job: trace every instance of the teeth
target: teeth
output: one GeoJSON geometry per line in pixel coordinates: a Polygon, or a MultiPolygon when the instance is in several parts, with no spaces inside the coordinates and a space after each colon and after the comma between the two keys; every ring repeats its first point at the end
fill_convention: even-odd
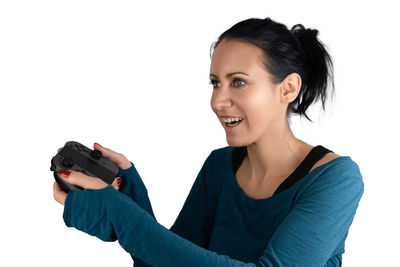
{"type": "Polygon", "coordinates": [[[230,118],[226,119],[221,119],[226,123],[235,122],[233,121],[237,122],[243,120],[243,118],[230,118]]]}

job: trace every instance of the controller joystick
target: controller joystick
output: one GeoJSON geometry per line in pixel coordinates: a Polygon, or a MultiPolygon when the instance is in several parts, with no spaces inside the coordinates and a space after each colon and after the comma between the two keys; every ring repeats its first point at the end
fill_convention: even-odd
{"type": "Polygon", "coordinates": [[[103,156],[102,155],[101,151],[95,149],[95,151],[94,149],[91,153],[91,157],[98,160],[99,159],[103,156]]]}
{"type": "Polygon", "coordinates": [[[73,166],[73,162],[72,158],[68,157],[66,158],[64,158],[62,162],[62,164],[65,168],[69,168],[73,166]]]}
{"type": "Polygon", "coordinates": [[[50,170],[53,171],[54,177],[58,184],[60,185],[61,189],[67,193],[73,190],[80,190],[84,188],[65,182],[59,174],[59,170],[67,169],[80,172],[92,177],[99,178],[108,184],[111,184],[119,172],[119,167],[113,162],[103,157],[101,151],[97,150],[92,150],[75,141],[69,141],[64,146],[51,160],[51,165],[50,170]]]}

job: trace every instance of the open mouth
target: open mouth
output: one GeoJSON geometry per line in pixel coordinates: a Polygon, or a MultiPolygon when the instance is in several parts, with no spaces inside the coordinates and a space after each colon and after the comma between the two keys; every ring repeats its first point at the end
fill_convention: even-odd
{"type": "Polygon", "coordinates": [[[226,122],[225,125],[230,128],[233,128],[239,125],[243,120],[243,119],[239,121],[226,122]]]}

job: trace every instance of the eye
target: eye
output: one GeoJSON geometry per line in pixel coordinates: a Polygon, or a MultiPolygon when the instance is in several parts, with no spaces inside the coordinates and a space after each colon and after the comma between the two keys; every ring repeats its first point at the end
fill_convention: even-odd
{"type": "Polygon", "coordinates": [[[215,83],[219,83],[218,82],[214,80],[210,80],[209,83],[209,84],[213,85],[213,88],[216,88],[215,83]]]}
{"type": "Polygon", "coordinates": [[[241,86],[246,84],[243,80],[239,79],[234,79],[233,81],[234,85],[235,83],[235,87],[241,87],[241,86]],[[243,84],[238,86],[236,86],[236,85],[241,84],[236,82],[243,82],[243,84]]]}
{"type": "MultiPolygon", "coordinates": [[[[240,87],[246,84],[246,82],[241,79],[236,78],[236,79],[233,80],[234,87],[240,87]]],[[[209,84],[213,85],[213,88],[217,88],[216,87],[215,83],[219,83],[219,82],[215,80],[211,80],[210,79],[209,84]]]]}

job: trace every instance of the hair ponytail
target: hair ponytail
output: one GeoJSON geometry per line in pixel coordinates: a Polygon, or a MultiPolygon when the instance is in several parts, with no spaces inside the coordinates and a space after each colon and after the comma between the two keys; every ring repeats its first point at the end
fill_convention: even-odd
{"type": "Polygon", "coordinates": [[[321,99],[323,110],[325,110],[326,90],[329,80],[331,83],[333,91],[334,89],[333,64],[330,56],[321,42],[317,38],[319,32],[315,29],[306,28],[301,24],[296,24],[290,30],[294,36],[298,41],[301,48],[305,55],[305,76],[303,80],[304,85],[303,87],[302,102],[297,104],[298,105],[290,107],[295,109],[292,112],[303,114],[308,118],[305,112],[310,105],[318,99],[321,99]]]}
{"type": "Polygon", "coordinates": [[[262,49],[264,53],[264,65],[267,71],[272,75],[274,83],[280,83],[291,73],[295,72],[299,74],[302,79],[302,83],[300,91],[295,100],[288,104],[287,117],[290,123],[290,115],[293,113],[305,116],[311,122],[313,121],[307,116],[306,111],[311,104],[321,98],[323,110],[325,110],[325,102],[326,98],[328,81],[330,80],[334,92],[333,66],[331,58],[325,49],[323,44],[317,39],[318,31],[314,29],[307,29],[301,24],[296,24],[289,30],[284,24],[274,21],[268,17],[264,19],[253,18],[242,21],[234,25],[219,36],[218,40],[212,44],[211,48],[215,48],[223,39],[236,39],[250,43],[262,49]]]}

